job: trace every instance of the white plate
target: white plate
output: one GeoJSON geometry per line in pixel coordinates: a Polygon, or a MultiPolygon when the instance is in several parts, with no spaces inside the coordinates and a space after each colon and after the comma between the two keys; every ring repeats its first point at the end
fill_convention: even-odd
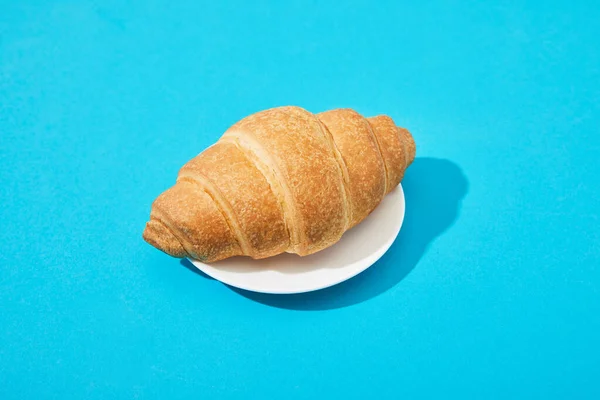
{"type": "Polygon", "coordinates": [[[361,223],[344,234],[342,238],[334,245],[317,253],[303,257],[287,253],[266,259],[254,260],[248,257],[235,257],[209,264],[202,263],[196,260],[190,260],[196,267],[211,277],[233,287],[256,292],[280,294],[302,293],[322,289],[345,281],[365,270],[376,262],[390,247],[399,233],[405,213],[405,200],[401,185],[388,194],[371,214],[361,223]]]}

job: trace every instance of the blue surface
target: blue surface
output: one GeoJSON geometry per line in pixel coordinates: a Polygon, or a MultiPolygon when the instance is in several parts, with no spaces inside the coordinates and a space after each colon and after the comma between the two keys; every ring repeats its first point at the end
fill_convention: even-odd
{"type": "Polygon", "coordinates": [[[378,393],[381,398],[600,398],[600,166],[600,6],[593,1],[420,2],[330,2],[171,2],[1,1],[0,10],[0,399],[235,398],[361,398],[378,393]],[[179,166],[217,139],[232,122],[261,109],[292,103],[316,112],[347,105],[368,116],[384,112],[412,131],[418,143],[418,157],[404,179],[408,215],[399,239],[379,263],[351,281],[315,294],[282,297],[240,293],[194,272],[143,242],[140,236],[153,198],[173,183],[179,166]]]}

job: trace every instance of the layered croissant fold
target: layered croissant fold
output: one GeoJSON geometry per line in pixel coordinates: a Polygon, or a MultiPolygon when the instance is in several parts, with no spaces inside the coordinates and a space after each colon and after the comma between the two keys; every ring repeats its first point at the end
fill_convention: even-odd
{"type": "Polygon", "coordinates": [[[409,132],[399,127],[387,116],[364,118],[352,109],[338,109],[315,115],[299,107],[280,107],[256,113],[237,122],[213,145],[184,165],[179,172],[176,184],[160,195],[153,203],[150,218],[142,237],[153,246],[175,257],[191,257],[208,263],[238,255],[263,258],[286,252],[302,255],[312,254],[337,242],[345,231],[362,221],[401,180],[407,167],[415,158],[415,143],[409,132]]]}

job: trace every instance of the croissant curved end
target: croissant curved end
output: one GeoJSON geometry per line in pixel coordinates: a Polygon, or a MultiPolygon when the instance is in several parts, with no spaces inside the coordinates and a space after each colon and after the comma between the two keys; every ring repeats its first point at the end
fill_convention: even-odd
{"type": "Polygon", "coordinates": [[[406,168],[414,161],[416,154],[416,145],[415,141],[413,137],[407,129],[400,127],[398,127],[400,134],[400,136],[404,143],[407,147],[407,151],[408,157],[406,161],[406,168]]]}
{"type": "Polygon", "coordinates": [[[144,240],[158,249],[174,257],[181,258],[188,256],[188,254],[179,241],[173,234],[170,229],[159,220],[153,217],[150,220],[146,225],[143,235],[144,240]]]}

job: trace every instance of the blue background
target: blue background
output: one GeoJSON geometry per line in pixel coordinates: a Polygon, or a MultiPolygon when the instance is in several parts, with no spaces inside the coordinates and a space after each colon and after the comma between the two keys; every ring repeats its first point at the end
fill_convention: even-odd
{"type": "Polygon", "coordinates": [[[243,2],[1,1],[0,10],[0,399],[211,398],[365,398],[376,393],[382,398],[600,398],[600,166],[600,5],[591,1],[514,1],[344,2],[243,2]],[[272,296],[238,292],[195,272],[144,243],[140,237],[153,199],[174,182],[179,167],[218,138],[227,127],[244,116],[269,107],[296,104],[315,112],[349,106],[366,115],[386,113],[415,134],[419,156],[403,181],[407,200],[406,222],[398,240],[380,262],[361,275],[339,286],[308,295],[272,296]]]}

